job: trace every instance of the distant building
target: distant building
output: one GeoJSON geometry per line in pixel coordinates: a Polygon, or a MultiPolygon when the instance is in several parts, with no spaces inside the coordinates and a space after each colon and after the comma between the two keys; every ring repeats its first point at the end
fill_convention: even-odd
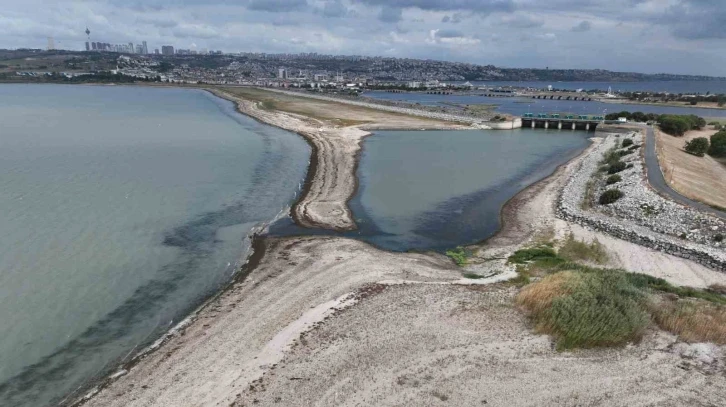
{"type": "Polygon", "coordinates": [[[154,49],[154,54],[159,55],[160,53],[159,49],[157,48],[158,49],[154,49]]]}
{"type": "Polygon", "coordinates": [[[92,49],[93,50],[97,50],[97,42],[93,42],[91,43],[92,49]]]}
{"type": "Polygon", "coordinates": [[[135,49],[135,53],[138,54],[144,54],[144,49],[143,45],[139,44],[137,44],[135,49]]]}
{"type": "Polygon", "coordinates": [[[148,54],[148,48],[147,43],[146,41],[142,41],[142,50],[144,55],[148,54]]]}
{"type": "Polygon", "coordinates": [[[128,45],[129,53],[134,53],[135,51],[134,44],[131,42],[129,42],[128,45]]]}
{"type": "Polygon", "coordinates": [[[286,69],[284,68],[279,68],[278,71],[278,78],[281,79],[286,79],[288,78],[288,74],[286,69]]]}
{"type": "Polygon", "coordinates": [[[90,51],[91,50],[90,46],[90,42],[86,41],[88,42],[85,42],[85,47],[86,51],[90,51]]]}
{"type": "Polygon", "coordinates": [[[162,54],[165,55],[174,55],[174,47],[169,45],[164,45],[166,46],[162,46],[161,51],[162,54]]]}

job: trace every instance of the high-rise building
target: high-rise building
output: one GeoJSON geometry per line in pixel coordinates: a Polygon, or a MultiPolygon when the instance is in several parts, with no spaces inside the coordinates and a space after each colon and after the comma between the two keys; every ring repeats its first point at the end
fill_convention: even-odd
{"type": "Polygon", "coordinates": [[[174,47],[169,45],[164,45],[163,47],[162,45],[161,51],[163,55],[174,55],[174,47]]]}
{"type": "Polygon", "coordinates": [[[144,50],[143,45],[139,44],[137,44],[135,49],[135,53],[138,54],[144,54],[144,50]]]}
{"type": "Polygon", "coordinates": [[[85,47],[86,51],[90,51],[90,42],[86,41],[88,42],[85,42],[85,47]]]}
{"type": "Polygon", "coordinates": [[[129,49],[129,53],[134,53],[134,44],[131,42],[130,41],[128,45],[129,49]]]}
{"type": "Polygon", "coordinates": [[[146,55],[147,53],[148,55],[148,48],[147,43],[146,41],[142,41],[142,45],[143,51],[142,53],[146,55]]]}
{"type": "Polygon", "coordinates": [[[160,53],[159,49],[157,48],[158,49],[154,49],[154,54],[159,55],[160,53]]]}
{"type": "Polygon", "coordinates": [[[278,78],[281,79],[286,79],[288,78],[288,74],[286,69],[284,68],[279,68],[278,73],[278,78]]]}
{"type": "Polygon", "coordinates": [[[97,42],[93,42],[91,43],[92,47],[92,50],[97,50],[97,42]]]}
{"type": "Polygon", "coordinates": [[[48,37],[47,40],[47,50],[52,51],[50,50],[55,50],[55,46],[54,39],[53,37],[48,37]]]}

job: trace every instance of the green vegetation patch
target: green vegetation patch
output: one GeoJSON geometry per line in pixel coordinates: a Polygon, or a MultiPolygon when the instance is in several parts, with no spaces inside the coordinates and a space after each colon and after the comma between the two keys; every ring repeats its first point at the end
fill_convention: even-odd
{"type": "Polygon", "coordinates": [[[624,196],[623,192],[617,189],[609,189],[602,193],[599,199],[599,203],[602,205],[606,205],[611,204],[615,202],[624,196]]]}
{"type": "Polygon", "coordinates": [[[611,175],[607,178],[606,183],[607,185],[611,185],[616,183],[622,181],[622,177],[620,175],[616,174],[612,175],[611,175]]]}
{"type": "Polygon", "coordinates": [[[722,130],[711,136],[710,141],[710,146],[708,150],[708,154],[714,157],[726,157],[726,130],[722,130]]]}
{"type": "Polygon", "coordinates": [[[454,249],[446,251],[446,255],[452,259],[459,266],[463,266],[467,264],[468,260],[472,253],[460,246],[454,249]]]}
{"type": "Polygon", "coordinates": [[[710,145],[709,140],[705,137],[698,137],[686,142],[684,146],[684,150],[690,154],[700,157],[703,157],[709,149],[710,145]]]}
{"type": "Polygon", "coordinates": [[[663,329],[673,333],[688,341],[709,341],[726,344],[726,286],[714,286],[706,290],[673,286],[663,279],[624,271],[586,266],[577,260],[593,261],[598,259],[603,262],[608,258],[603,247],[596,240],[591,243],[579,242],[571,234],[556,253],[548,245],[518,251],[510,259],[513,263],[522,262],[517,267],[518,276],[515,283],[523,287],[515,299],[517,305],[527,313],[534,323],[536,332],[552,335],[558,350],[577,348],[620,346],[640,340],[646,328],[653,322],[663,329]],[[537,281],[531,282],[535,276],[544,276],[537,281]]]}

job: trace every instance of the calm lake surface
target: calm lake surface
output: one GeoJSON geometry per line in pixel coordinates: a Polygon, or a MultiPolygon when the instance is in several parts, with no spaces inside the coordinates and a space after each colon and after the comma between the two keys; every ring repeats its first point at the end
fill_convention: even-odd
{"type": "Polygon", "coordinates": [[[575,90],[579,89],[590,90],[606,90],[610,87],[615,92],[623,92],[646,91],[690,94],[695,93],[704,94],[708,92],[715,94],[726,93],[726,81],[722,80],[696,81],[689,81],[657,81],[635,82],[567,82],[525,81],[475,81],[471,82],[474,86],[499,87],[506,87],[510,86],[543,89],[550,85],[557,89],[575,90]]]}
{"type": "Polygon", "coordinates": [[[304,178],[311,148],[297,135],[263,125],[234,111],[233,105],[201,91],[131,87],[39,85],[0,85],[0,254],[0,322],[4,328],[0,340],[0,406],[42,406],[54,403],[91,377],[105,371],[170,328],[228,281],[246,253],[251,228],[273,219],[292,203],[304,178]]]}
{"type": "MultiPolygon", "coordinates": [[[[480,241],[494,234],[500,227],[499,213],[503,204],[527,186],[550,175],[558,166],[568,161],[586,148],[593,133],[567,130],[519,129],[513,130],[435,131],[379,131],[365,140],[358,172],[359,188],[350,205],[359,227],[356,231],[343,233],[347,236],[362,239],[382,248],[398,251],[415,250],[442,250],[480,241]]],[[[278,221],[271,229],[271,233],[281,235],[319,233],[328,233],[303,229],[292,225],[290,219],[278,221]]]]}
{"type": "Polygon", "coordinates": [[[523,97],[491,97],[471,95],[437,95],[413,92],[403,93],[391,93],[383,91],[364,92],[364,96],[385,100],[395,100],[426,105],[438,105],[446,103],[467,104],[488,104],[497,105],[496,111],[513,115],[520,116],[526,113],[567,113],[591,115],[624,111],[664,114],[693,114],[705,117],[726,117],[726,110],[720,109],[697,108],[662,106],[609,103],[594,101],[574,101],[534,99],[523,97]]]}

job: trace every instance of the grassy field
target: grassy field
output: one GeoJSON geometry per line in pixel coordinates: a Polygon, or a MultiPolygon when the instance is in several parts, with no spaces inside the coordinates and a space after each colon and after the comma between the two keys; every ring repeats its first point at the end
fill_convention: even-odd
{"type": "Polygon", "coordinates": [[[537,332],[552,335],[558,350],[625,345],[639,341],[650,326],[655,326],[679,336],[681,340],[692,342],[706,341],[726,345],[726,287],[712,286],[708,291],[674,286],[661,279],[626,271],[600,268],[591,265],[603,263],[607,260],[607,252],[597,241],[589,242],[577,241],[570,235],[556,251],[554,242],[517,251],[508,260],[516,265],[520,277],[513,282],[522,287],[516,298],[516,304],[529,315],[537,332]]]}

